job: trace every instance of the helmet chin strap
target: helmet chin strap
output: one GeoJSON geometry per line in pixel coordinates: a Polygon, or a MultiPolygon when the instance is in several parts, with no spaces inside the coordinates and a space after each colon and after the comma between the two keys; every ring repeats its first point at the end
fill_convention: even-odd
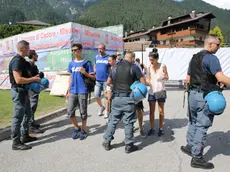
{"type": "Polygon", "coordinates": [[[139,88],[137,88],[142,95],[142,96],[146,98],[146,97],[139,88]]]}

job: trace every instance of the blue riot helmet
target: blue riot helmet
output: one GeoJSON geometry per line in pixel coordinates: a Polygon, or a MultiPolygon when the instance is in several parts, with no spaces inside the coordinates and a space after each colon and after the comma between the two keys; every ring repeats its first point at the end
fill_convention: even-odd
{"type": "Polygon", "coordinates": [[[42,85],[46,88],[50,87],[49,86],[49,80],[47,78],[43,77],[41,80],[41,85],[42,85]]]}
{"type": "Polygon", "coordinates": [[[135,102],[137,103],[144,99],[146,97],[147,93],[147,89],[146,85],[145,85],[138,81],[134,82],[130,87],[130,88],[132,91],[132,93],[131,94],[135,102]]]}
{"type": "Polygon", "coordinates": [[[207,103],[207,105],[210,111],[211,112],[216,115],[219,115],[223,113],[226,107],[226,101],[222,93],[223,92],[217,91],[213,91],[209,93],[204,97],[206,98],[204,98],[207,103]]]}
{"type": "Polygon", "coordinates": [[[31,83],[30,83],[25,86],[26,88],[26,89],[34,91],[35,93],[39,93],[40,91],[40,87],[41,89],[40,84],[41,83],[35,82],[31,83]]]}

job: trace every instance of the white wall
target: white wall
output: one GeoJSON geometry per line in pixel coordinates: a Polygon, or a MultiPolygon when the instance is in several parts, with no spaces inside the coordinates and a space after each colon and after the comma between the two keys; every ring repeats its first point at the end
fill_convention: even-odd
{"type": "Polygon", "coordinates": [[[145,35],[140,37],[140,41],[149,41],[149,36],[145,35]]]}
{"type": "Polygon", "coordinates": [[[148,35],[144,35],[142,36],[129,39],[128,43],[129,42],[140,42],[149,41],[149,36],[148,35]],[[141,39],[137,41],[134,40],[137,39],[141,39]]]}
{"type": "Polygon", "coordinates": [[[143,51],[143,62],[142,61],[142,52],[141,51],[137,51],[133,53],[135,53],[135,58],[139,58],[142,64],[144,62],[144,65],[146,63],[146,59],[147,55],[146,56],[146,51],[143,51]]]}
{"type": "MultiPolygon", "coordinates": [[[[193,55],[203,49],[201,48],[158,48],[159,57],[159,61],[162,63],[166,64],[168,71],[170,80],[184,80],[186,77],[188,66],[191,59],[193,55]]],[[[230,78],[230,48],[220,48],[216,54],[216,55],[220,61],[221,66],[224,73],[226,75],[230,78]]],[[[148,55],[152,50],[152,48],[146,48],[146,50],[143,54],[143,61],[146,66],[150,66],[148,55]]],[[[142,53],[140,52],[135,52],[137,58],[138,57],[141,61],[142,53]]]]}

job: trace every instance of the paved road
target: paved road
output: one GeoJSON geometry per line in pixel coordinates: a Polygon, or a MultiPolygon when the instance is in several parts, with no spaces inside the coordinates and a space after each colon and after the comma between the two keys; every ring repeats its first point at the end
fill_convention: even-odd
{"type": "MultiPolygon", "coordinates": [[[[185,139],[187,128],[187,124],[188,120],[186,116],[186,109],[182,109],[183,91],[168,91],[168,99],[166,104],[165,135],[161,138],[155,135],[145,139],[141,139],[137,130],[135,133],[135,140],[141,150],[128,155],[124,153],[124,134],[122,122],[119,125],[115,134],[115,139],[112,143],[114,148],[111,151],[107,152],[102,148],[101,144],[103,140],[102,138],[105,128],[106,120],[97,115],[97,106],[95,103],[89,106],[89,117],[88,121],[90,136],[84,141],[70,139],[73,128],[66,116],[63,116],[43,124],[43,129],[46,130],[44,134],[38,135],[39,140],[31,144],[34,148],[25,152],[11,150],[11,141],[8,140],[0,142],[0,172],[109,172],[170,172],[194,172],[205,171],[190,168],[190,157],[181,153],[180,146],[185,144],[185,139]]],[[[230,172],[230,109],[229,105],[224,115],[216,118],[213,126],[209,131],[205,152],[205,158],[212,161],[215,166],[214,172],[230,172]]],[[[145,102],[144,128],[147,130],[149,128],[148,117],[149,112],[147,102],[145,102]]],[[[225,94],[230,103],[230,91],[226,91],[225,94]]],[[[156,128],[158,127],[158,115],[157,113],[156,128]]],[[[136,127],[138,126],[136,122],[136,127]]]]}

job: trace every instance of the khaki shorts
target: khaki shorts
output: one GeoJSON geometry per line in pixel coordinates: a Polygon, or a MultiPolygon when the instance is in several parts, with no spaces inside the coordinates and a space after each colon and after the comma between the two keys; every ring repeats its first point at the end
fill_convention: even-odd
{"type": "Polygon", "coordinates": [[[87,104],[88,94],[73,94],[71,92],[68,100],[68,106],[67,110],[68,116],[69,117],[71,118],[75,116],[75,112],[79,107],[81,118],[82,120],[86,120],[88,115],[87,114],[87,104]]]}

